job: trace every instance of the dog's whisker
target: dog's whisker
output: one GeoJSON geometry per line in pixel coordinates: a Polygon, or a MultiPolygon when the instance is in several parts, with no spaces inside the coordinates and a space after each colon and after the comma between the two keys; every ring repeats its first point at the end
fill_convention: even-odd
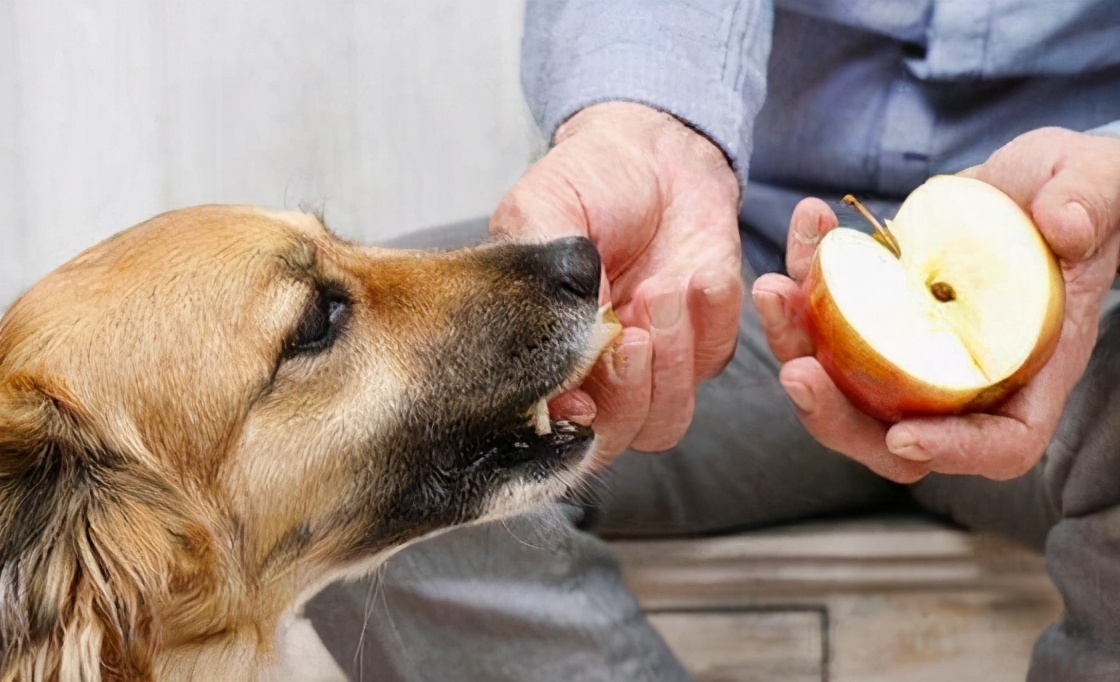
{"type": "Polygon", "coordinates": [[[357,668],[360,682],[364,679],[364,643],[373,609],[373,603],[381,587],[385,564],[381,563],[376,567],[370,577],[364,608],[362,624],[354,657],[354,662],[357,668]]]}

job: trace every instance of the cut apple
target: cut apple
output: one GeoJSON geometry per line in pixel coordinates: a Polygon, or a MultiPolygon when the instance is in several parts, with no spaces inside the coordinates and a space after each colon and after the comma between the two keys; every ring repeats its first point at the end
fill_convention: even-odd
{"type": "Polygon", "coordinates": [[[902,205],[893,223],[874,236],[849,228],[835,228],[821,240],[805,283],[808,328],[820,363],[847,398],[870,415],[893,423],[907,415],[950,414],[991,409],[1023,385],[1044,365],[1057,343],[1063,318],[1064,286],[1058,262],[1029,215],[1004,193],[982,181],[956,176],[935,176],[913,192],[902,205]]]}

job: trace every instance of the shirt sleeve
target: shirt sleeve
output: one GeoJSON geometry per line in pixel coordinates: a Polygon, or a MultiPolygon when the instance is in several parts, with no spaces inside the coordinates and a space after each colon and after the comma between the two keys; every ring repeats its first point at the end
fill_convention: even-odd
{"type": "Polygon", "coordinates": [[[617,100],[640,102],[678,117],[713,140],[730,159],[742,179],[751,150],[750,129],[764,99],[773,20],[773,0],[528,0],[522,49],[522,83],[530,109],[542,131],[551,139],[557,127],[579,110],[596,103],[617,100]]]}
{"type": "Polygon", "coordinates": [[[1120,138],[1120,120],[1118,120],[1086,132],[1092,134],[1120,138]]]}

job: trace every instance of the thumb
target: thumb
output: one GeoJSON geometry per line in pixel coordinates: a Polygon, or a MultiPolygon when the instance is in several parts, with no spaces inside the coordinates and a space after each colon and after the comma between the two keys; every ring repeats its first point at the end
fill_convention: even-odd
{"type": "Polygon", "coordinates": [[[1078,262],[1091,257],[1120,225],[1120,141],[1056,128],[1044,128],[1022,135],[998,150],[982,165],[967,169],[959,174],[982,180],[1000,189],[1029,212],[1057,256],[1068,262],[1078,262]]]}
{"type": "Polygon", "coordinates": [[[572,185],[561,178],[548,176],[555,175],[538,164],[529,170],[501,199],[491,216],[489,226],[492,235],[542,241],[571,236],[588,236],[589,230],[581,198],[572,185]]]}
{"type": "Polygon", "coordinates": [[[838,222],[835,214],[825,202],[815,198],[806,198],[799,202],[793,212],[787,237],[787,251],[786,258],[787,270],[794,281],[801,282],[808,276],[815,251],[820,241],[827,232],[836,227],[838,222]]]}
{"type": "MultiPolygon", "coordinates": [[[[1077,262],[1092,258],[1120,226],[1120,162],[1103,159],[1088,158],[1077,164],[1060,164],[1055,175],[1042,186],[1030,206],[1031,213],[1057,255],[1065,261],[1077,262]]],[[[1120,142],[1116,142],[1116,158],[1120,160],[1120,142]]]]}

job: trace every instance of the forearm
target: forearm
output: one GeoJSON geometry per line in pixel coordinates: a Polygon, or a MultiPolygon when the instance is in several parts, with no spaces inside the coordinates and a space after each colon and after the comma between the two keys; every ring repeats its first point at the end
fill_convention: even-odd
{"type": "Polygon", "coordinates": [[[695,1],[651,0],[635,3],[612,0],[528,0],[522,58],[522,82],[530,108],[543,132],[551,139],[558,126],[581,109],[600,102],[618,100],[638,102],[666,112],[688,123],[717,144],[745,178],[745,162],[750,152],[750,128],[764,98],[773,12],[770,0],[721,0],[695,1]]]}

